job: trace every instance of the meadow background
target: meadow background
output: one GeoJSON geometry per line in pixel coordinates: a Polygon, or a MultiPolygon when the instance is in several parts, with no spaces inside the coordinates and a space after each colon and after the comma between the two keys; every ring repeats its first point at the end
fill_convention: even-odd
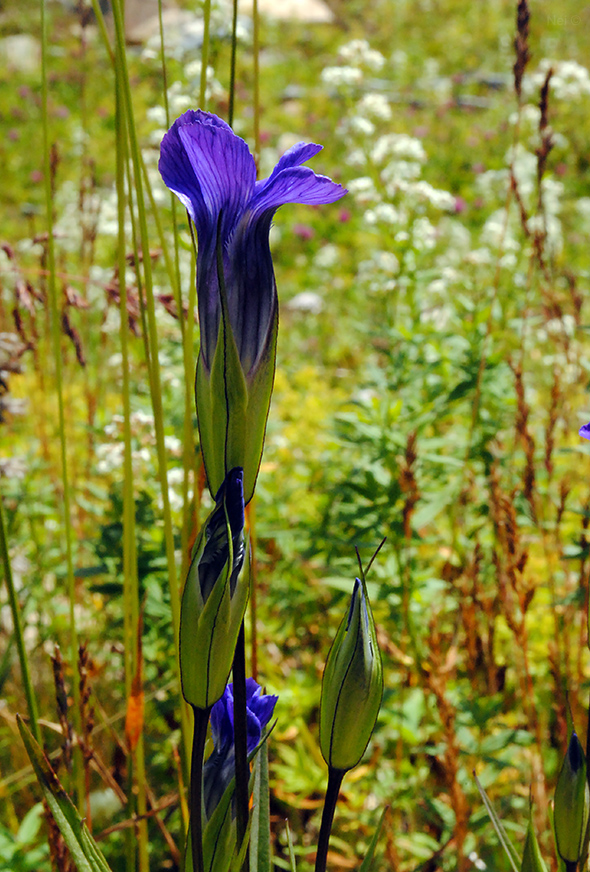
{"type": "MultiPolygon", "coordinates": [[[[276,381],[254,511],[258,680],[279,697],[270,748],[273,834],[277,868],[286,868],[285,818],[291,823],[300,870],[311,869],[325,781],[317,725],[322,667],[357,573],[355,545],[366,563],[384,535],[387,539],[368,581],[384,659],[385,693],[378,724],[363,764],[345,780],[332,838],[331,869],[354,869],[363,856],[384,805],[388,805],[375,868],[403,872],[508,868],[471,775],[475,769],[515,842],[522,847],[531,797],[543,855],[556,871],[547,814],[571,719],[585,741],[588,691],[587,608],[589,571],[590,461],[577,429],[589,419],[590,135],[590,8],[569,1],[530,3],[529,53],[519,101],[514,86],[516,7],[511,1],[461,3],[454,0],[330,0],[326,22],[260,16],[260,175],[266,177],[285,148],[302,139],[325,145],[312,166],[350,189],[345,200],[319,208],[288,206],[279,211],[271,237],[281,309],[276,381]]],[[[22,0],[0,5],[0,167],[0,484],[12,570],[22,610],[26,645],[48,750],[62,758],[68,717],[83,734],[86,780],[78,797],[114,870],[130,870],[128,811],[130,772],[124,726],[138,661],[144,667],[143,786],[147,795],[150,870],[175,870],[182,837],[182,753],[170,599],[170,548],[180,575],[192,540],[210,505],[194,446],[198,441],[188,373],[197,346],[186,310],[194,278],[189,228],[157,174],[158,149],[167,121],[159,30],[130,28],[127,55],[137,130],[152,198],[147,197],[161,405],[152,401],[155,344],[142,301],[145,274],[134,255],[135,223],[125,217],[127,323],[121,331],[115,155],[115,81],[113,68],[89,4],[47,3],[48,161],[44,161],[39,4],[22,0]],[[128,493],[134,493],[137,584],[135,611],[124,598],[123,517],[128,493]],[[61,675],[72,705],[57,708],[52,663],[57,642],[62,650],[61,675]],[[47,241],[46,187],[48,168],[55,224],[53,267],[47,241]],[[126,421],[133,452],[132,470],[123,471],[126,421]],[[83,656],[72,664],[72,619],[83,656]],[[62,380],[63,428],[58,413],[57,375],[62,380]],[[128,371],[130,401],[127,420],[122,397],[128,371]],[[157,469],[168,473],[163,492],[157,469]]],[[[14,722],[25,703],[6,589],[0,589],[0,871],[45,872],[51,868],[39,792],[14,722]]],[[[163,28],[170,119],[198,105],[201,77],[202,7],[187,0],[163,28]]],[[[231,4],[214,0],[205,108],[228,118],[231,4]]],[[[253,18],[240,12],[234,128],[255,147],[253,18]]],[[[65,763],[59,777],[75,789],[65,763]]]]}

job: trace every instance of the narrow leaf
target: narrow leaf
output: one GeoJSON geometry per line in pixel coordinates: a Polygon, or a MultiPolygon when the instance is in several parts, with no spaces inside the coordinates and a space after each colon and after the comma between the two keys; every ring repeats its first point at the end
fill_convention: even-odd
{"type": "Polygon", "coordinates": [[[541,855],[531,818],[529,822],[525,843],[521,868],[521,872],[547,872],[547,867],[541,855]]]}
{"type": "Polygon", "coordinates": [[[39,745],[20,716],[17,715],[17,723],[26,749],[51,812],[77,867],[78,872],[112,872],[105,859],[56,775],[39,745]]]}
{"type": "Polygon", "coordinates": [[[519,858],[517,853],[509,838],[488,797],[477,777],[474,772],[476,784],[502,846],[509,859],[514,872],[519,872],[519,858]]]}
{"type": "Polygon", "coordinates": [[[369,847],[367,854],[358,872],[368,872],[372,867],[372,863],[375,851],[382,829],[384,823],[385,815],[388,809],[387,805],[383,811],[369,847]]]}
{"type": "Polygon", "coordinates": [[[297,872],[296,867],[296,862],[293,844],[291,833],[288,820],[286,822],[286,827],[287,839],[291,872],[297,872]]]}
{"type": "Polygon", "coordinates": [[[251,872],[271,872],[270,821],[268,754],[268,747],[265,742],[255,759],[252,822],[251,826],[250,867],[251,872]]]}

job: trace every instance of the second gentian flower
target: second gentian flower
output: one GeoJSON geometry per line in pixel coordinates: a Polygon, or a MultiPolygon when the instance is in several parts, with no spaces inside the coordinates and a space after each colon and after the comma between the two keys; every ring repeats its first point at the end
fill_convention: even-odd
{"type": "Polygon", "coordinates": [[[210,492],[215,493],[231,468],[244,467],[244,495],[246,504],[252,496],[262,453],[265,429],[273,383],[278,322],[278,301],[269,241],[270,224],[278,207],[286,203],[323,204],[335,201],[346,193],[345,188],[301,165],[322,150],[320,145],[299,143],[283,154],[269,178],[257,182],[255,161],[246,144],[224,121],[209,112],[189,110],[176,120],[162,140],[159,168],[165,183],[180,198],[195,226],[198,240],[197,287],[201,342],[196,381],[196,397],[201,445],[210,492]]]}
{"type": "MultiPolygon", "coordinates": [[[[214,749],[204,766],[204,780],[203,784],[206,814],[210,818],[221,797],[234,776],[235,768],[233,683],[228,684],[222,697],[212,708],[210,719],[214,749]]],[[[246,683],[247,750],[250,755],[261,741],[263,731],[269,722],[274,710],[278,697],[274,695],[264,694],[261,688],[253,678],[247,678],[246,683]]]]}
{"type": "Polygon", "coordinates": [[[216,495],[216,506],[205,523],[198,538],[182,596],[180,628],[180,666],[183,695],[189,704],[203,710],[209,709],[223,695],[231,668],[237,639],[249,595],[249,551],[244,532],[243,472],[239,467],[230,471],[216,495]]]}

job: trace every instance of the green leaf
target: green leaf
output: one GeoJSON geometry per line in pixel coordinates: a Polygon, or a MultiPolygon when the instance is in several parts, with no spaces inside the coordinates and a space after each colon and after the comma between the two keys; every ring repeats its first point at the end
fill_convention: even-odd
{"type": "Polygon", "coordinates": [[[268,747],[265,742],[256,758],[254,768],[253,810],[252,814],[250,848],[250,872],[271,872],[270,818],[269,785],[268,756],[268,747]]]}
{"type": "Polygon", "coordinates": [[[34,738],[21,717],[17,715],[17,723],[28,754],[50,810],[71,854],[79,872],[112,872],[105,859],[61,784],[41,748],[34,738]]]}
{"type": "Polygon", "coordinates": [[[287,841],[289,854],[290,866],[291,872],[297,872],[296,867],[296,862],[293,844],[291,833],[288,820],[287,819],[286,824],[287,841]]]}
{"type": "Polygon", "coordinates": [[[531,819],[527,831],[521,868],[521,872],[547,872],[547,868],[541,855],[531,819]]]}
{"type": "Polygon", "coordinates": [[[16,841],[21,845],[29,845],[33,843],[40,829],[43,817],[43,807],[41,803],[37,803],[28,811],[20,824],[16,838],[16,841]]]}
{"type": "Polygon", "coordinates": [[[383,811],[372,839],[367,853],[360,868],[359,872],[368,872],[371,868],[374,854],[381,832],[388,807],[386,806],[383,811]]]}
{"type": "Polygon", "coordinates": [[[509,859],[514,872],[519,872],[519,860],[518,855],[492,805],[486,793],[478,779],[474,774],[476,784],[502,846],[509,859]]]}

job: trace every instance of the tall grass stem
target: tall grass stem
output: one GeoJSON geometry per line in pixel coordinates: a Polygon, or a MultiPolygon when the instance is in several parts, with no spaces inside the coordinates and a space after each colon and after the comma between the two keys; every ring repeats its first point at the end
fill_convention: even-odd
{"type": "MultiPolygon", "coordinates": [[[[57,295],[53,221],[53,173],[48,113],[48,40],[46,10],[46,0],[40,0],[42,64],[42,120],[44,155],[44,184],[47,228],[47,259],[48,273],[47,280],[51,328],[51,338],[54,361],[58,410],[58,420],[63,498],[63,508],[70,632],[70,654],[72,670],[76,673],[78,657],[78,638],[75,614],[75,580],[73,568],[70,490],[67,461],[62,365],[62,357],[60,319],[57,295]]],[[[84,796],[84,776],[80,746],[76,744],[74,750],[74,778],[76,786],[78,803],[82,804],[84,796]]],[[[75,679],[72,683],[74,728],[81,735],[80,688],[75,679]]]]}
{"type": "Polygon", "coordinates": [[[158,471],[163,507],[164,534],[175,646],[176,669],[184,755],[187,764],[190,757],[190,744],[188,714],[181,692],[179,654],[180,596],[176,569],[174,540],[167,477],[167,462],[164,438],[163,412],[160,371],[158,352],[158,334],[156,320],[151,261],[144,194],[142,182],[142,163],[135,124],[131,91],[127,67],[123,15],[120,0],[113,0],[112,5],[115,25],[116,51],[121,63],[127,125],[135,186],[140,235],[147,315],[148,337],[151,350],[151,375],[150,382],[158,461],[158,471]]]}
{"type": "Polygon", "coordinates": [[[21,671],[21,676],[27,707],[31,730],[36,740],[41,744],[41,737],[38,719],[38,708],[24,642],[23,626],[22,619],[14,582],[8,546],[8,539],[3,502],[0,495],[0,549],[14,629],[15,638],[21,671]]]}

